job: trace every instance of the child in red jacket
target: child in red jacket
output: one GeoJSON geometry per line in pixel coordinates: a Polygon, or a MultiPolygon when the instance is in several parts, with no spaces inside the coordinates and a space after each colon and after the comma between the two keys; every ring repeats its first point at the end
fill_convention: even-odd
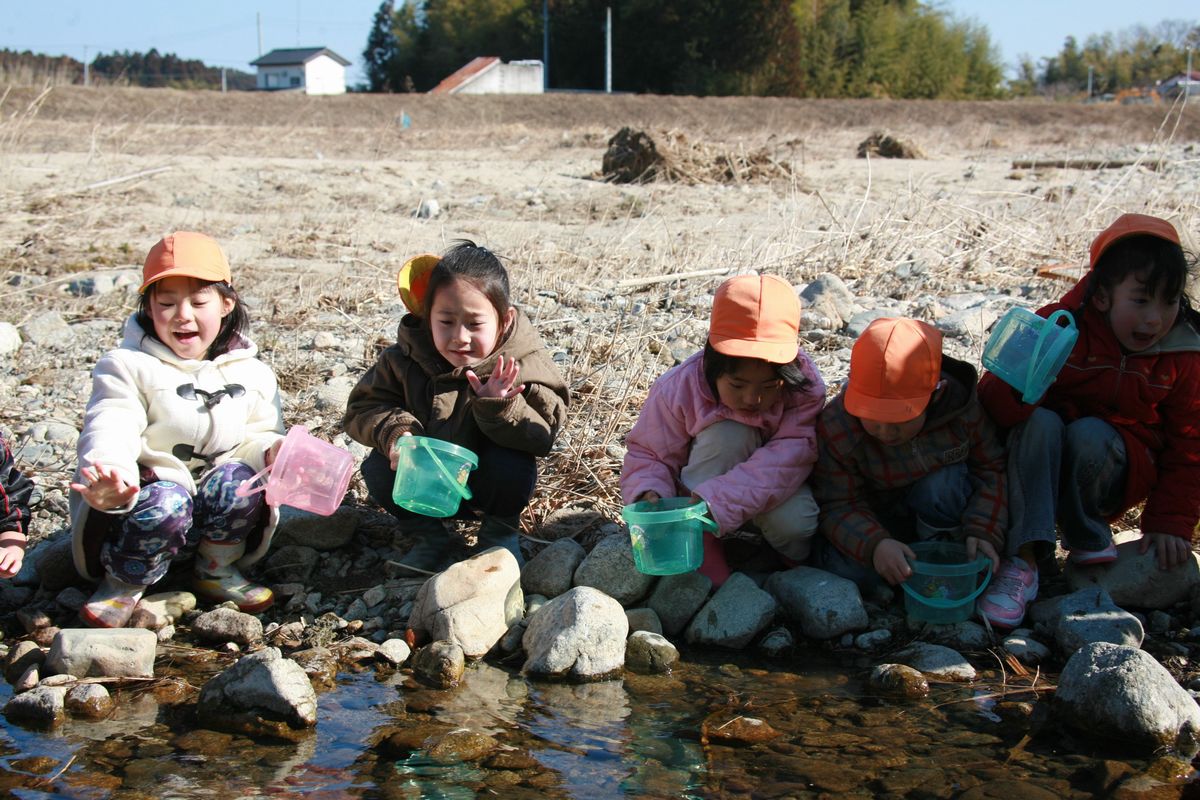
{"type": "Polygon", "coordinates": [[[1038,404],[1023,404],[1018,393],[991,373],[980,382],[980,398],[998,424],[1009,429],[1010,526],[1004,562],[978,609],[994,625],[1008,629],[1019,624],[1038,589],[1037,559],[1053,553],[1057,522],[1072,563],[1103,564],[1117,559],[1109,522],[1143,500],[1141,553],[1153,546],[1160,569],[1172,569],[1190,558],[1192,537],[1200,515],[1200,314],[1192,306],[1184,290],[1196,261],[1184,252],[1176,229],[1163,219],[1139,214],[1123,214],[1090,245],[1090,272],[1059,301],[1037,311],[1043,318],[1062,308],[1074,313],[1080,335],[1064,367],[1038,404]]]}

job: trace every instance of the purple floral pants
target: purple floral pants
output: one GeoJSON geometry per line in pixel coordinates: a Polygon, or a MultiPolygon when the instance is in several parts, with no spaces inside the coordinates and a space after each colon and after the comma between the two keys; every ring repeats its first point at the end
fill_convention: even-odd
{"type": "Polygon", "coordinates": [[[231,543],[241,542],[260,523],[264,509],[263,493],[256,493],[244,498],[235,493],[240,484],[254,475],[254,470],[244,462],[231,460],[208,472],[193,499],[182,486],[170,481],[155,481],[142,486],[132,511],[120,518],[114,536],[104,543],[101,553],[102,565],[115,577],[125,582],[149,586],[165,576],[171,561],[191,557],[200,539],[231,543]]]}

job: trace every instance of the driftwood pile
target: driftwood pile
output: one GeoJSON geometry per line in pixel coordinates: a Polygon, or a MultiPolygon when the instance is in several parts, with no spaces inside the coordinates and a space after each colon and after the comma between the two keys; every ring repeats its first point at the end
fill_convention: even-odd
{"type": "Polygon", "coordinates": [[[791,164],[779,161],[773,153],[764,148],[748,150],[743,147],[730,148],[690,140],[681,132],[673,130],[659,133],[656,138],[644,131],[624,127],[610,139],[602,161],[603,180],[612,183],[643,183],[661,181],[693,184],[768,182],[778,180],[791,180],[795,174],[791,164]]]}
{"type": "Polygon", "coordinates": [[[914,144],[896,138],[889,134],[881,132],[875,132],[860,143],[857,150],[857,157],[862,158],[873,156],[887,158],[914,159],[922,159],[926,157],[921,149],[914,144]]]}

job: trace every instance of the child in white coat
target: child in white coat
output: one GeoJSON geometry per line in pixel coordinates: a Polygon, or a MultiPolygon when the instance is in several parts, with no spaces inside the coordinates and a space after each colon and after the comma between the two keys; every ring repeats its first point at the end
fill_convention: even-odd
{"type": "Polygon", "coordinates": [[[257,348],[246,336],[249,318],[231,283],[230,265],[218,244],[205,234],[181,231],[159,240],[145,259],[139,308],[126,322],[121,346],[102,357],[93,371],[93,387],[78,445],[79,461],[71,496],[74,560],[82,576],[102,583],[80,611],[82,621],[96,627],[124,627],[145,590],[165,575],[171,561],[195,555],[195,588],[202,597],[217,602],[232,600],[244,611],[257,612],[273,604],[272,591],[247,581],[239,571],[265,554],[278,516],[257,493],[238,498],[234,490],[270,462],[282,441],[284,427],[276,376],[257,356],[257,348]]]}

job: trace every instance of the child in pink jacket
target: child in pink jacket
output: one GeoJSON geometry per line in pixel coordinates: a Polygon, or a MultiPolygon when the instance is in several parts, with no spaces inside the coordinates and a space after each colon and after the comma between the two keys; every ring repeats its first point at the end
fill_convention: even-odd
{"type": "Polygon", "coordinates": [[[817,369],[799,345],[800,302],[789,283],[775,276],[742,275],[725,281],[715,293],[706,347],[657,379],[630,434],[620,482],[624,503],[690,495],[704,500],[718,528],[715,535],[705,533],[704,562],[699,570],[720,586],[729,575],[722,538],[756,532],[780,555],[797,563],[807,558],[819,513],[807,481],[817,456],[815,420],[824,403],[825,387],[817,369]]]}

